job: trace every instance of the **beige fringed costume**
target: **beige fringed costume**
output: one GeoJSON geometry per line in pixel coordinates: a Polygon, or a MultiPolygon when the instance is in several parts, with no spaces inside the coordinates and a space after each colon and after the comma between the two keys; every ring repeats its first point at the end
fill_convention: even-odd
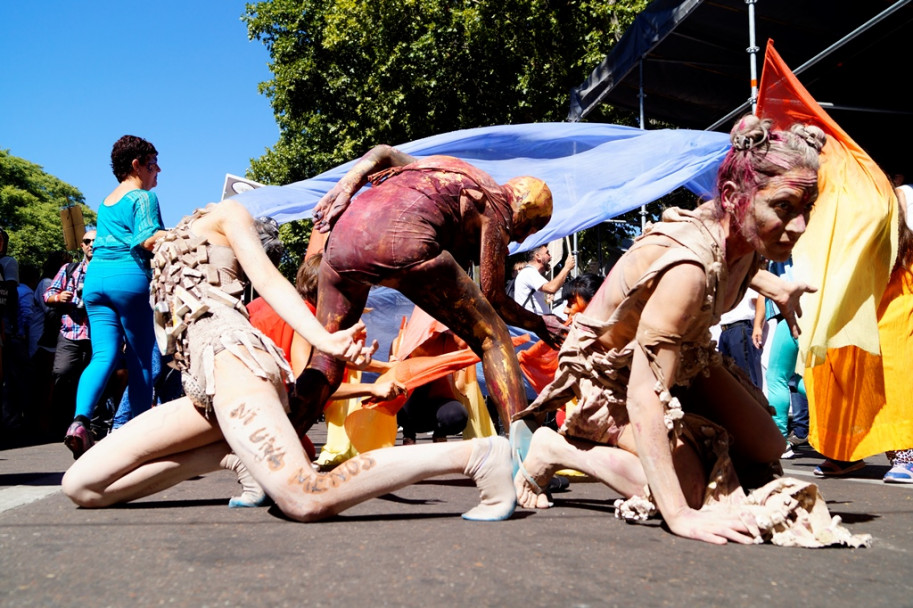
{"type": "MultiPolygon", "coordinates": [[[[868,543],[868,537],[853,536],[839,525],[839,518],[831,519],[815,485],[791,479],[775,479],[746,497],[730,460],[728,436],[722,427],[700,416],[686,412],[702,396],[689,386],[693,378],[715,366],[725,365],[756,400],[757,406],[770,410],[764,397],[730,360],[725,362],[712,343],[709,329],[724,311],[722,297],[729,279],[719,236],[714,235],[696,212],[672,208],[663,213],[663,221],[648,228],[630,249],[660,245],[668,248],[632,286],[625,286],[625,297],[606,322],[593,319],[581,313],[575,316],[559,355],[559,365],[554,379],[530,406],[514,419],[554,410],[576,396],[580,405],[569,414],[560,432],[566,436],[614,446],[628,422],[627,391],[634,348],[643,350],[656,380],[655,390],[665,408],[665,421],[672,443],[679,439],[695,448],[709,476],[704,509],[718,509],[733,504],[751,505],[765,540],[781,545],[818,546],[841,544],[856,546],[868,543]],[[686,335],[664,335],[640,322],[640,315],[655,280],[665,271],[681,262],[701,265],[706,275],[706,299],[686,335]],[[656,360],[655,351],[661,344],[680,344],[679,369],[674,386],[670,386],[656,360]],[[638,328],[634,340],[620,349],[607,349],[598,339],[618,324],[638,328]]],[[[643,495],[616,503],[616,516],[630,520],[643,520],[656,512],[647,487],[643,495]]],[[[741,299],[760,263],[757,253],[735,300],[741,299]]],[[[778,463],[771,463],[772,473],[781,473],[778,463]]]]}
{"type": "Polygon", "coordinates": [[[184,219],[156,244],[153,254],[153,274],[150,299],[154,312],[158,345],[163,355],[172,355],[170,366],[181,371],[184,391],[196,406],[209,416],[215,391],[214,371],[215,355],[227,349],[261,379],[286,383],[294,383],[294,376],[280,349],[267,337],[251,325],[241,296],[248,282],[231,248],[212,244],[192,232],[192,222],[208,213],[202,208],[184,219]],[[282,378],[273,378],[256,359],[254,349],[268,353],[277,364],[282,378]]]}

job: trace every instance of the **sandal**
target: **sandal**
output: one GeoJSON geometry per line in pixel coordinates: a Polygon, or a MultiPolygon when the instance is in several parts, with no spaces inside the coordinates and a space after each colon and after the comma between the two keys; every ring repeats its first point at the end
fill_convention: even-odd
{"type": "Polygon", "coordinates": [[[511,423],[509,429],[509,434],[510,450],[512,461],[512,475],[514,478],[521,467],[521,463],[527,456],[534,429],[529,421],[520,419],[511,423]]]}
{"type": "Polygon", "coordinates": [[[814,469],[813,474],[819,477],[841,477],[860,470],[864,468],[866,464],[864,460],[850,461],[842,461],[831,459],[827,459],[814,469]]]}

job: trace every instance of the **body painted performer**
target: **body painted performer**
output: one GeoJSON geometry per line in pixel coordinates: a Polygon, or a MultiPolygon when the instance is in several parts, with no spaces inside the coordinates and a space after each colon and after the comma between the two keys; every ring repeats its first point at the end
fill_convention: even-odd
{"type": "Polygon", "coordinates": [[[329,474],[314,471],[286,414],[287,388],[293,377],[280,349],[248,323],[246,310],[238,298],[248,281],[292,327],[318,349],[355,364],[369,359],[376,346],[366,349],[358,337],[364,326],[358,323],[331,335],[321,327],[293,287],[283,279],[262,249],[257,223],[239,203],[229,199],[188,216],[155,246],[152,294],[159,342],[180,370],[187,397],[148,410],[99,443],[68,470],[61,484],[65,493],[80,507],[103,507],[149,495],[197,475],[217,469],[232,450],[286,516],[308,522],[334,515],[357,503],[432,476],[462,472],[476,480],[483,502],[463,515],[466,519],[486,520],[505,519],[512,513],[516,498],[510,479],[509,447],[505,438],[382,450],[361,454],[329,474]]]}
{"type": "MultiPolygon", "coordinates": [[[[545,226],[551,217],[552,203],[550,189],[540,180],[529,177],[512,178],[502,187],[484,172],[454,157],[434,156],[420,160],[384,145],[373,148],[315,207],[315,228],[324,233],[332,228],[321,267],[317,317],[329,331],[350,326],[358,320],[372,284],[395,288],[465,341],[481,359],[487,387],[504,421],[527,405],[520,372],[506,323],[531,330],[548,343],[557,346],[567,331],[555,315],[540,316],[525,310],[505,294],[505,261],[510,241],[521,241],[545,226]],[[465,270],[473,262],[479,263],[481,288],[474,283],[465,270]],[[373,187],[351,201],[351,197],[370,179],[373,187]]],[[[299,380],[301,397],[310,401],[307,408],[293,417],[299,432],[305,431],[318,416],[324,403],[341,381],[342,364],[318,351],[299,380]]]]}
{"type": "MultiPolygon", "coordinates": [[[[818,155],[826,139],[817,127],[796,125],[790,132],[770,131],[768,122],[749,115],[739,121],[730,134],[733,144],[718,173],[718,197],[692,211],[671,208],[621,257],[585,311],[575,316],[559,357],[559,368],[554,380],[512,426],[511,441],[521,456],[529,450],[514,480],[522,507],[549,507],[543,488],[556,469],[573,468],[604,482],[629,500],[616,503],[616,514],[627,519],[642,519],[658,511],[674,534],[713,543],[750,543],[773,536],[773,542],[811,546],[830,543],[818,528],[834,528],[815,486],[792,480],[775,480],[765,495],[746,498],[735,474],[766,473],[765,483],[778,468],[783,442],[763,397],[743,375],[726,368],[710,342],[709,328],[741,299],[749,285],[776,302],[794,329],[800,295],[814,289],[802,283],[786,283],[760,268],[761,257],[784,261],[803,232],[817,194],[818,155]],[[559,434],[543,426],[529,438],[528,420],[577,396],[580,405],[568,416],[559,434]],[[761,512],[747,505],[754,500],[771,508],[761,512]],[[821,525],[813,530],[804,527],[809,519],[821,525]],[[808,513],[790,512],[791,506],[808,513]]],[[[862,541],[839,529],[848,544],[862,541]]]]}

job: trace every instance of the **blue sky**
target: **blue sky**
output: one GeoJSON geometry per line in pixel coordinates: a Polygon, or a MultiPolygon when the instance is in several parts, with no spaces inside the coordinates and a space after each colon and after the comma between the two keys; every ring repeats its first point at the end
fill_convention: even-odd
{"type": "Polygon", "coordinates": [[[111,146],[124,133],[148,138],[157,147],[162,170],[156,190],[167,227],[196,208],[220,198],[226,172],[243,176],[251,161],[278,141],[278,130],[267,97],[258,93],[258,84],[270,80],[268,51],[260,41],[249,41],[241,18],[246,3],[234,0],[158,0],[154,2],[99,0],[20,0],[0,3],[0,148],[42,166],[45,171],[80,189],[93,210],[117,184],[109,166],[111,146]]]}

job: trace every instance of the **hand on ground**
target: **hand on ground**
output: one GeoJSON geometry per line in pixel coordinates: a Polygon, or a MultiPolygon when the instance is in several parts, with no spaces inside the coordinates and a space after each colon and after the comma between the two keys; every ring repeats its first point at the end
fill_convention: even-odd
{"type": "Polygon", "coordinates": [[[681,512],[671,517],[663,516],[672,533],[683,537],[715,544],[725,544],[729,541],[745,544],[754,544],[761,535],[753,515],[747,512],[740,512],[736,509],[728,510],[696,510],[687,508],[681,512]]]}

